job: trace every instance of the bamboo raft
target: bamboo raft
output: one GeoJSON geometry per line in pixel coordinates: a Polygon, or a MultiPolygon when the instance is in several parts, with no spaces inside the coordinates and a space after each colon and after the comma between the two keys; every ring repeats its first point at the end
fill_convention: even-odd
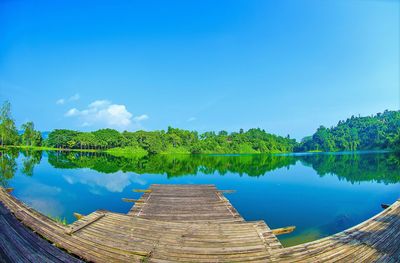
{"type": "MultiPolygon", "coordinates": [[[[400,262],[400,201],[396,202],[372,218],[350,229],[320,240],[292,247],[284,248],[274,234],[284,233],[291,230],[285,229],[272,230],[262,221],[246,222],[223,195],[223,191],[219,191],[212,185],[153,185],[148,189],[139,191],[144,193],[139,200],[124,199],[129,202],[136,202],[127,215],[102,210],[96,211],[86,216],[77,215],[80,219],[68,226],[64,226],[43,215],[14,198],[4,189],[0,188],[0,200],[7,209],[26,226],[48,241],[85,261],[98,262],[400,262]]],[[[53,262],[72,262],[67,260],[58,259],[53,262]]],[[[45,242],[38,246],[44,246],[50,244],[45,242]]],[[[34,239],[27,239],[28,244],[34,239]]],[[[32,262],[28,260],[19,262],[32,262]]]]}

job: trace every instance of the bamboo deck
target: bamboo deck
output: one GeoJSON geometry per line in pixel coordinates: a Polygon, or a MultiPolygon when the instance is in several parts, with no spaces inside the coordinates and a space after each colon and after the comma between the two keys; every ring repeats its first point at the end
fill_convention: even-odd
{"type": "Polygon", "coordinates": [[[236,210],[224,196],[214,185],[163,185],[153,184],[149,190],[143,194],[141,198],[134,205],[128,215],[135,216],[142,218],[177,222],[186,221],[202,221],[225,222],[243,222],[244,220],[236,210]]]}
{"type": "Polygon", "coordinates": [[[400,201],[396,202],[381,213],[357,226],[348,230],[320,240],[288,248],[283,247],[264,221],[246,222],[237,212],[221,192],[212,185],[152,185],[135,204],[128,214],[120,214],[102,210],[94,212],[68,226],[63,226],[28,207],[7,193],[4,189],[0,189],[0,201],[25,225],[49,241],[86,261],[99,262],[400,262],[400,201]]]}

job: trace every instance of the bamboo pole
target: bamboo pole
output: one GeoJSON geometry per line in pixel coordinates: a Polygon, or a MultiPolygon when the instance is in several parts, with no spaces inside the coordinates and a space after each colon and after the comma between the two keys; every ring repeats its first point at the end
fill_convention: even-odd
{"type": "Polygon", "coordinates": [[[82,219],[84,216],[84,215],[77,213],[73,213],[74,217],[78,220],[82,219]]]}
{"type": "Polygon", "coordinates": [[[122,201],[127,202],[134,202],[136,203],[141,202],[145,202],[142,200],[136,199],[122,198],[122,201]]]}
{"type": "Polygon", "coordinates": [[[219,190],[220,193],[228,194],[232,193],[236,193],[236,190],[219,190]]]}
{"type": "MultiPolygon", "coordinates": [[[[85,227],[86,227],[91,224],[103,217],[106,215],[104,214],[100,214],[96,216],[95,217],[90,219],[82,224],[79,225],[75,227],[70,227],[67,231],[66,229],[66,233],[70,235],[85,227]]],[[[76,214],[78,213],[74,213],[74,215],[76,214]]],[[[82,216],[81,214],[80,216],[82,216]]]]}
{"type": "Polygon", "coordinates": [[[151,193],[152,191],[153,190],[147,189],[148,190],[140,189],[134,189],[131,191],[135,192],[146,193],[151,193]]]}
{"type": "Polygon", "coordinates": [[[276,235],[287,234],[292,232],[294,231],[296,227],[294,226],[288,226],[288,227],[273,229],[272,232],[275,236],[276,235]]]}

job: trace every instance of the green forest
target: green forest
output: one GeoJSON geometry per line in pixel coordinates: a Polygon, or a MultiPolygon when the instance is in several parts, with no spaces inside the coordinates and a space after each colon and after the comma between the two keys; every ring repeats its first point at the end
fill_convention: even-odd
{"type": "Polygon", "coordinates": [[[326,152],[341,151],[370,150],[380,150],[387,149],[400,150],[400,111],[385,111],[372,116],[358,117],[353,116],[344,121],[339,121],[336,126],[329,128],[322,126],[321,125],[313,135],[303,139],[296,148],[295,151],[303,152],[310,151],[322,151],[326,152]]]}
{"type": "Polygon", "coordinates": [[[336,126],[329,128],[320,126],[315,133],[299,142],[289,136],[284,137],[268,133],[263,129],[255,128],[245,131],[241,129],[237,132],[220,131],[216,132],[211,131],[202,133],[170,127],[166,130],[152,131],[141,130],[132,132],[128,131],[121,132],[111,129],[102,129],[90,132],[86,132],[63,129],[58,129],[51,131],[46,139],[42,139],[42,132],[35,130],[34,122],[27,122],[18,130],[11,114],[11,106],[10,102],[5,102],[0,109],[0,146],[43,147],[82,151],[105,151],[116,156],[139,156],[174,153],[183,154],[238,154],[273,153],[322,151],[326,152],[339,151],[374,150],[400,150],[400,111],[386,111],[372,116],[362,117],[352,117],[344,121],[339,121],[336,126]]]}
{"type": "Polygon", "coordinates": [[[48,138],[45,142],[46,146],[57,148],[80,149],[94,149],[107,150],[111,153],[117,154],[120,153],[124,155],[129,152],[154,154],[161,153],[190,153],[194,154],[203,153],[265,153],[292,152],[297,142],[293,139],[287,138],[266,133],[263,129],[251,129],[247,131],[242,131],[229,133],[225,131],[216,132],[206,132],[199,135],[197,132],[168,127],[167,131],[141,131],[131,132],[125,131],[121,133],[115,130],[109,129],[103,129],[92,132],[81,132],[66,130],[56,130],[50,133],[48,138]]]}

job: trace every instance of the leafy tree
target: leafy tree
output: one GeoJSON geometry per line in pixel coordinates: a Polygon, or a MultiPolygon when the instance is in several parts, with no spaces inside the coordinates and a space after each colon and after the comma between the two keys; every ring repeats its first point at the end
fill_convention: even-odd
{"type": "Polygon", "coordinates": [[[76,131],[69,130],[63,129],[56,129],[50,133],[46,141],[46,145],[50,147],[61,148],[67,148],[71,145],[76,145],[77,137],[80,133],[76,131]]]}
{"type": "Polygon", "coordinates": [[[17,130],[14,121],[11,116],[11,104],[7,101],[5,101],[0,109],[0,134],[1,146],[8,145],[14,145],[18,144],[18,140],[19,138],[17,130]]]}
{"type": "Polygon", "coordinates": [[[105,149],[123,146],[125,142],[125,138],[122,135],[122,134],[115,130],[111,129],[101,129],[91,133],[93,134],[95,138],[95,142],[97,147],[105,149]]]}
{"type": "Polygon", "coordinates": [[[95,147],[96,143],[96,136],[92,133],[79,133],[76,138],[76,140],[81,150],[82,149],[91,149],[95,147]]]}
{"type": "Polygon", "coordinates": [[[22,141],[23,144],[29,146],[40,146],[42,141],[42,137],[40,132],[35,130],[34,127],[34,123],[32,122],[28,122],[22,125],[22,127],[23,133],[21,137],[22,141]]]}
{"type": "Polygon", "coordinates": [[[398,133],[391,139],[389,143],[395,151],[399,153],[400,151],[400,131],[398,131],[398,133]]]}
{"type": "Polygon", "coordinates": [[[224,130],[222,130],[217,134],[220,136],[228,136],[228,132],[224,130]]]}
{"type": "Polygon", "coordinates": [[[323,126],[320,126],[317,130],[315,134],[313,136],[313,141],[314,141],[317,148],[316,150],[331,151],[335,150],[335,144],[333,140],[332,136],[328,129],[323,126]]]}

